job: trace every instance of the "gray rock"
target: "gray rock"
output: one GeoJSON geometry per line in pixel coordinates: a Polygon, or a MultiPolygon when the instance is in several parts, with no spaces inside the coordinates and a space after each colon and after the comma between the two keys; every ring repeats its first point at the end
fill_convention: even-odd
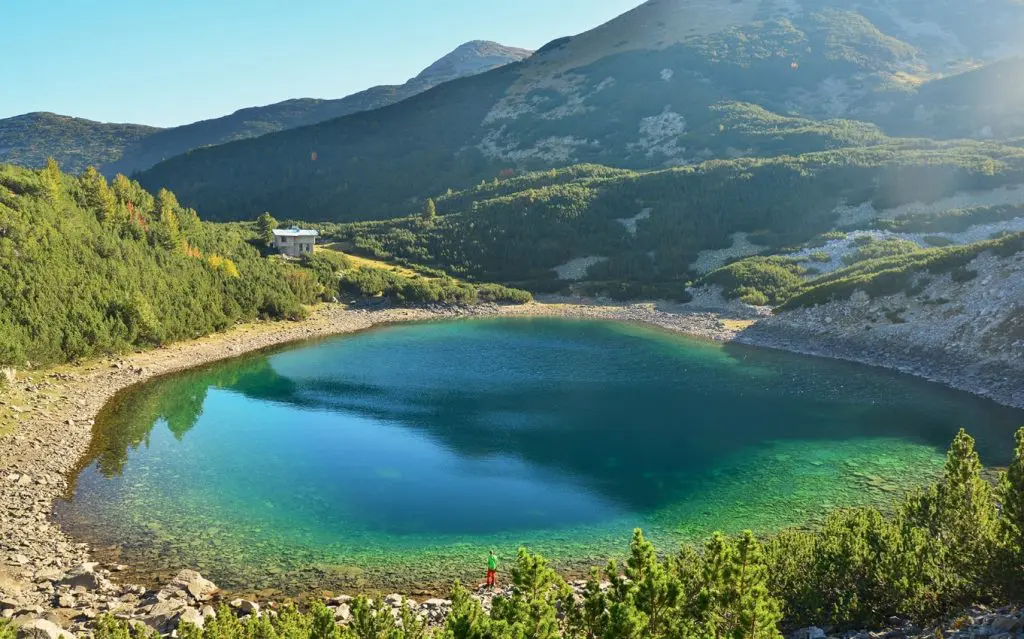
{"type": "Polygon", "coordinates": [[[178,619],[178,623],[188,623],[198,628],[202,628],[205,622],[204,614],[194,608],[188,607],[180,615],[178,619]]]}
{"type": "Polygon", "coordinates": [[[70,575],[64,578],[60,583],[74,589],[81,588],[87,591],[91,591],[99,589],[103,584],[103,578],[94,573],[81,573],[74,575],[70,575]]]}
{"type": "Polygon", "coordinates": [[[63,629],[55,623],[51,621],[43,619],[37,619],[24,624],[18,630],[17,635],[17,639],[74,639],[74,635],[63,629]]]}
{"type": "Polygon", "coordinates": [[[791,635],[791,639],[823,639],[826,637],[826,633],[820,628],[815,626],[811,626],[797,630],[791,635]]]}
{"type": "Polygon", "coordinates": [[[210,605],[207,605],[202,608],[201,612],[205,620],[206,619],[215,619],[217,616],[216,611],[214,607],[210,605]]]}
{"type": "Polygon", "coordinates": [[[59,569],[50,567],[52,568],[43,568],[36,572],[34,578],[38,582],[46,581],[53,582],[59,581],[64,577],[64,573],[59,569]]]}
{"type": "Polygon", "coordinates": [[[158,602],[151,607],[148,613],[141,619],[146,625],[161,633],[167,633],[177,628],[179,617],[187,607],[179,600],[171,600],[158,602]]]}
{"type": "Polygon", "coordinates": [[[392,607],[400,607],[403,602],[403,597],[398,594],[390,594],[383,598],[384,602],[392,607]]]}
{"type": "Polygon", "coordinates": [[[327,600],[327,606],[337,606],[343,604],[349,604],[354,598],[348,595],[338,595],[340,596],[333,597],[327,600]]]}
{"type": "Polygon", "coordinates": [[[422,604],[422,606],[429,609],[435,609],[447,607],[451,606],[452,602],[450,600],[437,598],[432,598],[425,600],[422,604]]]}
{"type": "Polygon", "coordinates": [[[230,606],[238,610],[243,614],[250,614],[259,615],[260,607],[257,603],[244,599],[235,599],[230,602],[230,606]]]}
{"type": "Polygon", "coordinates": [[[219,592],[219,588],[211,581],[203,577],[199,572],[192,570],[181,570],[170,583],[170,585],[183,589],[197,601],[201,603],[209,601],[219,592]]]}
{"type": "Polygon", "coordinates": [[[343,623],[351,620],[352,616],[350,608],[348,604],[340,604],[334,608],[334,616],[335,620],[343,623]]]}
{"type": "Polygon", "coordinates": [[[1014,616],[1007,615],[1003,616],[997,616],[993,618],[990,626],[994,632],[1001,633],[1014,633],[1024,628],[1024,618],[1014,616]]]}

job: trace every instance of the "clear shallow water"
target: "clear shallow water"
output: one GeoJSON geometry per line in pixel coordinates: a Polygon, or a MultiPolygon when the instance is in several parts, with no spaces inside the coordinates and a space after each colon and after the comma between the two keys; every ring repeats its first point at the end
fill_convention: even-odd
{"type": "Polygon", "coordinates": [[[963,424],[977,439],[986,464],[1006,464],[1015,427],[1024,423],[1024,413],[918,380],[867,367],[737,346],[721,346],[622,323],[541,319],[490,319],[396,326],[232,360],[147,384],[119,395],[97,420],[95,438],[68,500],[57,504],[55,516],[67,530],[154,580],[183,567],[195,567],[223,586],[240,590],[337,588],[428,589],[458,576],[477,580],[489,547],[509,559],[521,543],[544,552],[566,569],[601,563],[622,551],[633,527],[641,526],[664,548],[701,539],[716,529],[770,531],[814,521],[834,507],[890,503],[905,489],[935,477],[952,434],[963,424]]]}

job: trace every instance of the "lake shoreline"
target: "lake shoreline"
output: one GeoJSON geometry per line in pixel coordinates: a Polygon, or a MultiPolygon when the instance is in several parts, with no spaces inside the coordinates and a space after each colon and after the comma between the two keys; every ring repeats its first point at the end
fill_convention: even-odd
{"type": "MultiPolygon", "coordinates": [[[[349,309],[339,305],[323,305],[303,322],[263,322],[237,326],[222,333],[134,354],[22,374],[0,397],[0,415],[15,420],[16,430],[0,436],[0,590],[8,596],[15,593],[21,606],[53,610],[55,587],[72,572],[103,554],[67,537],[52,520],[53,502],[67,493],[72,475],[89,445],[96,415],[115,394],[142,382],[225,359],[293,343],[341,335],[396,323],[490,317],[550,317],[622,321],[645,325],[718,342],[731,342],[801,352],[795,343],[784,341],[784,329],[761,332],[752,329],[765,312],[735,305],[689,310],[690,306],[665,303],[615,304],[555,298],[539,303],[516,306],[483,305],[471,308],[387,308],[379,310],[349,309]]],[[[930,370],[927,362],[917,362],[908,368],[905,362],[857,360],[858,348],[844,352],[839,348],[808,354],[855,361],[911,373],[972,392],[989,389],[966,387],[947,377],[954,369],[930,370]]],[[[116,592],[105,596],[104,602],[134,616],[145,587],[116,585],[116,592]]],[[[126,566],[91,567],[108,571],[111,579],[126,566]]],[[[150,581],[156,583],[169,576],[160,575],[150,581]]],[[[1001,403],[1015,401],[1011,393],[1001,403]]]]}

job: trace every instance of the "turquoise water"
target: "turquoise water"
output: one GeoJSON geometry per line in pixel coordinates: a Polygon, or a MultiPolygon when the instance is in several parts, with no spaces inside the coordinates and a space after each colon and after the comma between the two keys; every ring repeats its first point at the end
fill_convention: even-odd
{"type": "Polygon", "coordinates": [[[621,553],[633,528],[640,525],[666,550],[719,529],[771,531],[817,521],[832,507],[891,503],[903,490],[935,477],[949,441],[961,424],[974,433],[986,464],[1006,464],[1015,427],[1024,423],[1024,413],[904,376],[861,366],[736,346],[722,346],[623,323],[542,319],[490,319],[395,326],[245,357],[146,384],[117,396],[99,417],[94,441],[67,501],[57,503],[56,518],[67,530],[154,581],[182,567],[195,567],[228,589],[297,592],[320,588],[431,589],[456,577],[477,580],[489,547],[508,560],[521,543],[546,553],[565,569],[578,569],[621,553]]]}

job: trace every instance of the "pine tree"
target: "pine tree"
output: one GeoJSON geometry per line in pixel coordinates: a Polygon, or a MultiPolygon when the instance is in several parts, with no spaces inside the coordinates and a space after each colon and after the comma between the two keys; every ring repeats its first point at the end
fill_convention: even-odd
{"type": "Polygon", "coordinates": [[[647,637],[662,637],[668,626],[673,608],[677,605],[680,593],[679,583],[671,577],[657,558],[654,546],[645,539],[640,529],[635,529],[630,546],[630,556],[626,561],[625,573],[632,585],[632,599],[637,610],[647,616],[643,635],[647,637]]]}
{"type": "Polygon", "coordinates": [[[999,528],[1001,555],[998,564],[998,576],[1003,584],[1004,594],[1007,600],[1018,601],[1024,596],[1024,426],[1017,431],[1015,439],[1016,443],[1013,460],[1006,471],[1001,475],[998,492],[1001,504],[1001,514],[999,520],[999,528]]]}
{"type": "Polygon", "coordinates": [[[433,198],[428,198],[423,212],[422,216],[425,221],[433,221],[437,216],[436,204],[433,198]]]}
{"type": "Polygon", "coordinates": [[[157,244],[169,250],[177,250],[184,247],[184,239],[182,235],[178,219],[177,210],[180,208],[173,193],[165,189],[161,189],[158,193],[156,199],[156,224],[154,230],[154,239],[157,244]]]}
{"type": "Polygon", "coordinates": [[[273,230],[278,228],[278,222],[268,212],[264,212],[256,219],[256,227],[258,235],[262,242],[268,247],[273,244],[273,230]]]}
{"type": "Polygon", "coordinates": [[[49,157],[44,168],[40,172],[41,179],[46,190],[46,196],[49,202],[54,205],[59,204],[63,195],[63,177],[58,164],[54,158],[49,157]]]}
{"type": "Polygon", "coordinates": [[[733,576],[731,586],[735,594],[731,597],[735,603],[735,629],[731,636],[749,639],[776,639],[781,637],[778,627],[781,617],[781,603],[768,592],[766,568],[763,550],[751,531],[747,530],[741,536],[735,545],[733,576]]]}
{"type": "Polygon", "coordinates": [[[913,528],[924,528],[931,538],[922,560],[933,563],[936,582],[932,585],[940,612],[956,605],[967,604],[981,594],[982,583],[990,569],[996,538],[997,512],[993,488],[981,475],[982,465],[972,438],[962,428],[954,439],[948,452],[942,478],[934,487],[912,493],[900,513],[905,538],[913,528]]]}
{"type": "Polygon", "coordinates": [[[81,177],[81,182],[85,200],[84,205],[95,212],[97,219],[101,222],[108,222],[114,219],[116,212],[116,200],[104,177],[94,167],[89,167],[81,177]]]}
{"type": "Polygon", "coordinates": [[[458,582],[454,583],[450,596],[452,603],[451,609],[445,621],[445,625],[440,637],[444,639],[487,639],[493,636],[490,627],[490,618],[483,609],[479,601],[472,598],[469,592],[458,582]]]}
{"type": "Polygon", "coordinates": [[[559,639],[560,631],[557,612],[559,605],[571,599],[571,591],[566,584],[539,554],[534,556],[521,547],[518,553],[516,562],[511,571],[512,581],[512,592],[510,598],[498,597],[494,599],[491,615],[493,619],[505,622],[514,636],[522,636],[537,639],[559,639]]]}
{"type": "Polygon", "coordinates": [[[718,639],[730,637],[735,621],[732,617],[732,608],[733,558],[734,549],[724,534],[717,531],[705,545],[702,575],[702,589],[699,597],[697,609],[701,635],[718,639]]]}

